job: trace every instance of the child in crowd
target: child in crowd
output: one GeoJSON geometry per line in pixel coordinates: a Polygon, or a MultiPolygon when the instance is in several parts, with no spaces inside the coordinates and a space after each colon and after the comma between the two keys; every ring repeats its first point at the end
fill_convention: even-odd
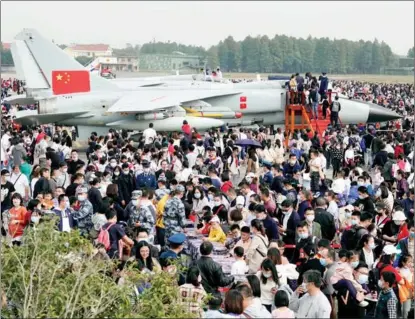
{"type": "Polygon", "coordinates": [[[283,290],[278,290],[275,295],[274,301],[276,309],[275,308],[272,312],[272,318],[282,318],[286,319],[295,318],[295,313],[291,310],[288,308],[289,304],[289,297],[287,292],[283,290]]]}
{"type": "Polygon", "coordinates": [[[222,304],[222,300],[220,296],[216,295],[209,299],[208,305],[208,309],[209,310],[205,311],[203,318],[223,318],[225,317],[223,313],[220,310],[222,304]]]}
{"type": "Polygon", "coordinates": [[[45,210],[51,210],[54,206],[53,200],[53,196],[51,192],[49,191],[43,193],[43,198],[41,202],[42,205],[45,210]]]}
{"type": "Polygon", "coordinates": [[[353,275],[353,270],[358,266],[359,262],[359,255],[355,252],[342,249],[339,252],[339,260],[336,266],[334,275],[330,279],[332,285],[334,289],[339,290],[343,288],[348,290],[352,298],[358,301],[360,307],[365,307],[369,304],[364,300],[364,295],[365,291],[361,285],[355,279],[353,275]]]}
{"type": "Polygon", "coordinates": [[[198,224],[198,228],[196,231],[196,233],[204,235],[208,235],[210,231],[211,225],[210,226],[210,221],[212,218],[212,214],[211,209],[209,206],[205,206],[202,211],[202,214],[201,223],[198,224]]]}
{"type": "Polygon", "coordinates": [[[245,274],[248,272],[249,268],[246,263],[244,259],[244,257],[245,251],[243,247],[239,246],[234,248],[234,256],[236,260],[232,265],[231,270],[231,275],[235,277],[235,282],[241,281],[245,279],[245,274]]]}
{"type": "Polygon", "coordinates": [[[221,227],[219,217],[215,216],[210,220],[209,225],[210,223],[210,228],[209,235],[207,239],[208,240],[212,242],[218,242],[222,244],[224,244],[226,240],[226,235],[221,227]]]}

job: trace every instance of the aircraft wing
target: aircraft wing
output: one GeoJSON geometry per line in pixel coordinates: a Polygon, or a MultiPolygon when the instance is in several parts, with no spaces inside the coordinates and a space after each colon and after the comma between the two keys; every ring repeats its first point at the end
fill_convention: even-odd
{"type": "Polygon", "coordinates": [[[158,91],[142,91],[132,92],[123,96],[107,110],[108,112],[115,113],[119,112],[130,113],[150,112],[156,110],[165,109],[179,106],[183,103],[221,96],[236,95],[241,93],[244,91],[226,90],[193,90],[185,91],[187,90],[167,91],[165,92],[157,90],[158,91]]]}
{"type": "Polygon", "coordinates": [[[13,122],[23,125],[39,125],[53,123],[62,121],[82,115],[89,112],[74,112],[66,113],[44,114],[37,114],[37,111],[21,111],[16,113],[17,115],[13,122]]]}

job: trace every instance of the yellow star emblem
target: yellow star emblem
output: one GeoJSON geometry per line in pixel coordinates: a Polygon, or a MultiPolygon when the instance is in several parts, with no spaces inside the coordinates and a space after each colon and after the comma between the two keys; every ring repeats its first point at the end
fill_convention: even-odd
{"type": "Polygon", "coordinates": [[[60,74],[59,73],[56,77],[57,80],[60,81],[62,80],[62,75],[60,74]]]}

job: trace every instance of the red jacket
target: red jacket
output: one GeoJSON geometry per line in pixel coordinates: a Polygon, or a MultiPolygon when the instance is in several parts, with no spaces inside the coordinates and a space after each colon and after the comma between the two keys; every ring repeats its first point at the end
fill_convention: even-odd
{"type": "Polygon", "coordinates": [[[408,228],[407,224],[405,223],[404,225],[400,226],[400,227],[397,238],[397,242],[401,241],[401,240],[406,238],[409,237],[410,234],[408,228]]]}
{"type": "Polygon", "coordinates": [[[9,210],[10,218],[9,220],[8,231],[11,237],[14,238],[18,237],[23,235],[24,228],[26,227],[27,223],[27,211],[25,207],[21,206],[17,208],[15,207],[14,207],[9,210]],[[18,222],[16,225],[16,221],[18,222]]]}
{"type": "Polygon", "coordinates": [[[404,150],[402,145],[397,145],[396,147],[395,145],[394,153],[395,159],[396,157],[397,159],[400,154],[404,154],[404,150]]]}
{"type": "Polygon", "coordinates": [[[189,124],[185,124],[181,126],[183,127],[181,128],[184,133],[188,135],[191,135],[191,126],[189,124]]]}

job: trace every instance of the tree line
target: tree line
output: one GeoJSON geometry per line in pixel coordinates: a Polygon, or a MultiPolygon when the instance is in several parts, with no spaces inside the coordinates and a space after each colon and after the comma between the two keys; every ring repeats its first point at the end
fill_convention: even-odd
{"type": "MultiPolygon", "coordinates": [[[[398,56],[393,53],[389,45],[376,39],[372,41],[352,41],[344,39],[314,38],[310,36],[306,39],[302,38],[289,37],[285,35],[275,35],[272,39],[265,35],[256,37],[248,36],[243,41],[237,41],[231,36],[206,50],[200,46],[186,45],[175,42],[149,42],[142,45],[135,45],[127,44],[126,48],[114,49],[114,56],[128,56],[144,54],[170,54],[177,51],[190,55],[197,55],[212,69],[219,65],[224,72],[256,72],[267,73],[320,72],[324,71],[329,73],[346,74],[354,73],[373,74],[381,73],[383,68],[389,68],[398,67],[398,56]]],[[[1,61],[3,65],[12,65],[13,61],[10,50],[4,50],[1,46],[1,61]]],[[[414,47],[408,50],[407,57],[414,57],[414,47]]],[[[60,45],[62,49],[66,45],[60,45]]]]}
{"type": "MultiPolygon", "coordinates": [[[[330,73],[344,74],[357,73],[376,74],[381,73],[384,67],[398,67],[398,56],[393,53],[389,45],[376,39],[372,41],[352,41],[344,39],[314,38],[310,36],[306,39],[302,38],[289,37],[284,35],[275,35],[272,39],[267,36],[247,37],[242,41],[237,41],[231,36],[206,50],[202,47],[185,45],[174,42],[152,42],[143,44],[139,50],[139,54],[169,54],[175,51],[179,51],[191,55],[199,55],[205,59],[208,67],[213,68],[220,66],[223,71],[232,72],[258,72],[267,73],[320,72],[324,71],[330,73]]],[[[413,47],[408,53],[408,57],[413,57],[413,47]]]]}

